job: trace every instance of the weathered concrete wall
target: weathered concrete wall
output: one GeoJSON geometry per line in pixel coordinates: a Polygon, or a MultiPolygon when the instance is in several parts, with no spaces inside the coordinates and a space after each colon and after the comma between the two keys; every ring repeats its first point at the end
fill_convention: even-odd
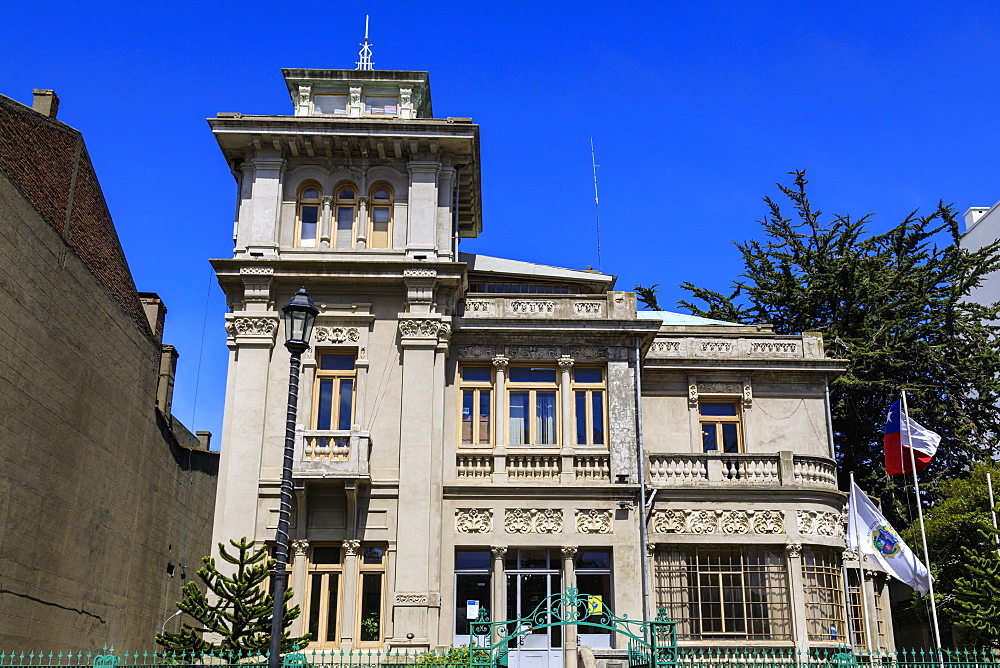
{"type": "MultiPolygon", "coordinates": [[[[94,650],[106,644],[121,648],[147,648],[180,597],[184,567],[191,578],[209,548],[218,455],[179,446],[155,406],[161,350],[152,338],[13,185],[0,172],[0,646],[12,650],[94,650]]],[[[117,247],[117,238],[104,241],[117,247]]]]}

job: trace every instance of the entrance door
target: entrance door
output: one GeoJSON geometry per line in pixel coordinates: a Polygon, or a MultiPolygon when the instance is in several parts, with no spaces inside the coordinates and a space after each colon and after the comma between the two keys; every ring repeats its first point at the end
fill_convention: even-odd
{"type": "MultiPolygon", "coordinates": [[[[523,550],[514,550],[513,564],[509,555],[506,576],[507,619],[526,618],[541,604],[545,602],[544,608],[548,608],[552,601],[547,597],[561,592],[561,575],[558,569],[559,560],[547,550],[523,550]]],[[[526,631],[509,642],[509,668],[562,668],[562,626],[534,628],[528,622],[523,622],[526,631]]],[[[510,634],[517,633],[519,629],[511,627],[510,634]]]]}

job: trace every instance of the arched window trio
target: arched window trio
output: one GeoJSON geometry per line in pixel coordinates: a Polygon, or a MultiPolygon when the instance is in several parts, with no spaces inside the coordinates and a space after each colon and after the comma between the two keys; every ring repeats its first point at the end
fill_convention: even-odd
{"type": "MultiPolygon", "coordinates": [[[[392,216],[393,194],[391,187],[385,184],[377,184],[370,189],[368,197],[362,197],[355,186],[347,184],[335,188],[329,201],[331,209],[330,214],[331,230],[330,246],[334,248],[355,248],[361,240],[366,248],[392,248],[392,216]]],[[[296,247],[311,248],[319,247],[323,233],[323,192],[321,186],[312,182],[303,184],[299,189],[297,200],[295,243],[296,247]]]]}

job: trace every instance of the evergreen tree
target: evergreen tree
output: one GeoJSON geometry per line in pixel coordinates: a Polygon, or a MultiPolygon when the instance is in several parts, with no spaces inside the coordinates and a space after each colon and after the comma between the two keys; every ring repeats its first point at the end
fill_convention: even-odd
{"type": "Polygon", "coordinates": [[[805,172],[797,171],[792,186],[778,185],[796,213],[787,218],[777,202],[765,197],[770,212],[762,223],[765,240],[737,243],[744,265],[731,293],[723,294],[685,283],[681,286],[705,307],[681,300],[680,304],[698,316],[743,323],[771,323],[778,334],[820,331],[829,354],[846,359],[847,372],[831,383],[833,423],[841,472],[855,471],[862,487],[882,493],[883,505],[895,522],[902,518],[902,509],[888,493],[895,482],[885,479],[881,453],[882,431],[889,405],[905,389],[910,395],[911,415],[944,438],[929,472],[934,478],[965,474],[971,461],[983,460],[995,451],[995,440],[1000,431],[1000,413],[995,409],[1000,396],[998,328],[989,322],[998,320],[998,305],[984,306],[964,301],[985,275],[1000,268],[1000,241],[975,252],[959,247],[960,226],[952,207],[942,204],[926,217],[913,213],[884,234],[869,234],[870,216],[823,219],[807,198],[805,172]]]}
{"type": "Polygon", "coordinates": [[[1000,643],[1000,559],[995,541],[996,531],[991,528],[981,532],[985,544],[978,549],[962,548],[966,558],[965,568],[968,575],[957,580],[952,602],[955,613],[955,623],[966,641],[970,644],[995,646],[1000,643]]]}
{"type": "MultiPolygon", "coordinates": [[[[184,622],[179,633],[165,633],[156,635],[156,642],[168,650],[177,652],[258,654],[268,652],[274,599],[263,587],[272,572],[275,561],[267,556],[266,546],[255,547],[254,542],[244,538],[228,541],[237,551],[232,555],[223,543],[219,543],[219,553],[224,560],[237,568],[231,577],[218,571],[214,557],[203,557],[204,566],[196,572],[205,587],[205,592],[192,580],[183,587],[184,599],[177,604],[178,608],[199,623],[197,627],[184,622]],[[219,641],[216,645],[204,638],[204,634],[215,634],[219,641]]],[[[309,635],[293,638],[289,637],[288,628],[301,612],[299,607],[287,608],[293,591],[289,588],[284,595],[281,651],[287,652],[303,646],[309,641],[309,635]]]]}

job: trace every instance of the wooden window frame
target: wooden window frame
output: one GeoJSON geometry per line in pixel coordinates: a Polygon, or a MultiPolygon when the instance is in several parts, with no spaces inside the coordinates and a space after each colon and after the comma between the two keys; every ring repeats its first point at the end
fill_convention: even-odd
{"type": "Polygon", "coordinates": [[[332,217],[332,247],[342,249],[353,249],[357,241],[358,215],[358,210],[360,195],[358,188],[353,183],[343,183],[334,190],[332,217]],[[341,208],[351,208],[351,224],[350,243],[345,246],[339,245],[339,224],[340,212],[341,208]],[[346,190],[350,190],[354,193],[354,197],[350,199],[342,199],[342,193],[346,190]]]}
{"type": "Polygon", "coordinates": [[[504,398],[507,444],[513,447],[545,449],[556,449],[561,447],[561,428],[562,424],[561,409],[561,402],[559,370],[556,366],[533,364],[511,364],[508,368],[507,376],[505,382],[505,394],[504,398]],[[511,403],[510,399],[513,392],[528,392],[530,416],[527,420],[526,431],[527,437],[524,443],[511,443],[511,417],[510,413],[511,403]],[[537,427],[538,413],[537,395],[539,391],[554,392],[554,424],[553,431],[554,443],[538,443],[537,427]],[[527,382],[512,381],[512,370],[517,368],[552,369],[554,373],[554,380],[551,385],[535,381],[527,382]]]}
{"type": "Polygon", "coordinates": [[[342,549],[340,545],[321,545],[310,545],[306,573],[307,582],[303,584],[304,595],[302,609],[302,617],[306,631],[311,632],[310,616],[312,612],[313,584],[315,575],[322,576],[321,581],[322,593],[316,635],[310,642],[325,648],[339,648],[342,631],[341,617],[343,612],[344,578],[344,558],[342,549]],[[338,576],[337,599],[337,610],[332,620],[334,625],[334,640],[328,640],[329,632],[329,625],[324,626],[324,621],[330,622],[329,605],[330,601],[329,592],[329,576],[334,574],[338,576]],[[313,564],[313,558],[314,550],[318,547],[336,547],[341,550],[340,563],[336,564],[313,564]]]}
{"type": "Polygon", "coordinates": [[[391,249],[393,245],[394,197],[394,189],[387,183],[378,183],[369,190],[369,205],[367,229],[368,248],[387,249],[391,249]],[[375,246],[372,242],[375,236],[375,212],[376,206],[387,208],[389,218],[387,223],[388,227],[386,234],[386,245],[382,246],[375,246]],[[375,196],[375,192],[383,189],[387,190],[389,194],[388,198],[383,205],[382,200],[378,200],[378,205],[375,196]]]}
{"type": "Polygon", "coordinates": [[[386,594],[386,578],[388,547],[382,543],[373,542],[362,544],[357,558],[358,570],[355,615],[355,646],[362,647],[374,647],[381,646],[385,638],[386,594]],[[366,575],[381,575],[380,584],[379,628],[378,639],[374,641],[362,641],[364,577],[366,575]],[[366,548],[376,547],[382,549],[382,558],[380,564],[364,564],[364,552],[366,548]]]}
{"type": "MultiPolygon", "coordinates": [[[[345,379],[352,379],[350,425],[355,424],[355,418],[357,391],[357,350],[353,348],[346,349],[330,348],[320,348],[315,352],[316,366],[313,388],[312,411],[310,424],[313,430],[318,430],[321,394],[320,389],[322,380],[332,380],[339,381],[345,379]],[[354,370],[322,370],[322,359],[323,355],[349,355],[354,358],[354,370]]],[[[340,406],[339,397],[340,383],[338,382],[331,398],[330,429],[327,431],[346,431],[339,429],[331,428],[340,423],[340,406]]]]}
{"type": "Polygon", "coordinates": [[[604,450],[609,450],[608,427],[608,418],[607,367],[596,365],[577,365],[570,371],[571,377],[571,386],[573,433],[572,441],[574,447],[594,448],[604,450]],[[593,392],[601,392],[602,417],[603,425],[603,443],[595,444],[593,436],[593,392]],[[578,436],[579,426],[579,415],[576,402],[578,392],[585,392],[585,400],[584,413],[586,442],[581,443],[578,436]],[[598,383],[577,382],[575,373],[579,369],[600,369],[603,379],[598,383]]]}
{"type": "Polygon", "coordinates": [[[702,445],[702,453],[707,454],[740,454],[745,452],[744,445],[742,411],[741,399],[733,397],[699,398],[698,407],[699,430],[700,434],[699,441],[702,445]],[[736,430],[738,447],[736,452],[725,452],[721,424],[736,424],[736,430]],[[735,416],[726,416],[706,415],[701,412],[703,404],[735,404],[735,416]],[[705,424],[711,424],[717,427],[715,436],[716,446],[715,450],[705,450],[704,445],[704,435],[703,428],[705,424]]]}
{"type": "Polygon", "coordinates": [[[296,200],[295,233],[295,246],[301,248],[318,248],[319,242],[323,217],[323,207],[322,203],[323,193],[322,187],[317,183],[309,181],[302,184],[298,190],[296,200]],[[302,240],[302,215],[303,209],[307,206],[315,206],[317,210],[316,233],[312,245],[303,245],[302,240]],[[305,198],[304,193],[311,188],[316,189],[318,194],[316,198],[305,198]]]}
{"type": "Polygon", "coordinates": [[[809,642],[834,641],[844,643],[847,639],[842,572],[839,562],[839,557],[834,548],[819,546],[809,546],[803,549],[801,557],[801,565],[806,609],[805,628],[809,642]],[[835,638],[828,633],[831,627],[836,628],[837,634],[835,638]]]}
{"type": "Polygon", "coordinates": [[[496,427],[496,418],[494,412],[496,392],[495,385],[495,371],[492,365],[488,363],[463,363],[459,365],[458,374],[459,383],[458,406],[458,430],[457,439],[460,448],[492,448],[495,441],[496,427]],[[490,411],[490,419],[489,432],[485,442],[479,440],[478,419],[479,415],[477,407],[481,405],[481,393],[484,389],[490,393],[489,407],[490,411]],[[465,393],[470,390],[473,394],[473,415],[471,427],[471,443],[464,443],[463,438],[464,417],[463,412],[465,393]],[[476,367],[489,368],[490,374],[490,381],[463,381],[462,370],[467,367],[476,367]]]}

